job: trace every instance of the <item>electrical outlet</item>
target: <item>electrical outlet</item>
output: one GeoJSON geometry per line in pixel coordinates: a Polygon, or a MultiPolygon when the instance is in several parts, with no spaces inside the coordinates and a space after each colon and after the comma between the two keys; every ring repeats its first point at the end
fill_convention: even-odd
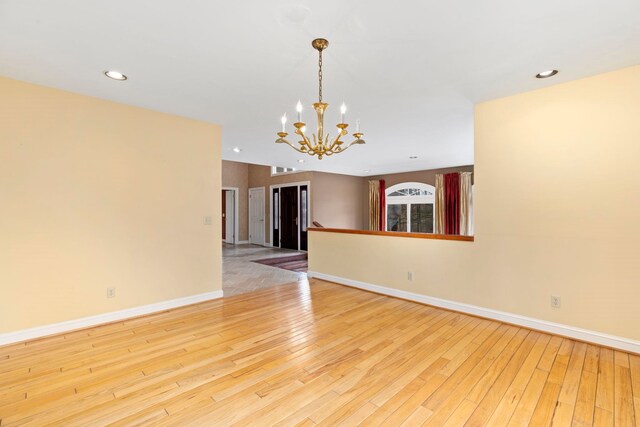
{"type": "Polygon", "coordinates": [[[407,274],[407,280],[412,281],[413,279],[413,273],[412,271],[408,271],[407,274]]]}
{"type": "Polygon", "coordinates": [[[551,306],[552,308],[556,308],[557,309],[561,308],[561,297],[556,295],[551,295],[551,301],[550,299],[551,306]]]}
{"type": "Polygon", "coordinates": [[[111,288],[107,288],[107,298],[114,298],[116,294],[116,289],[113,287],[109,287],[111,288]]]}

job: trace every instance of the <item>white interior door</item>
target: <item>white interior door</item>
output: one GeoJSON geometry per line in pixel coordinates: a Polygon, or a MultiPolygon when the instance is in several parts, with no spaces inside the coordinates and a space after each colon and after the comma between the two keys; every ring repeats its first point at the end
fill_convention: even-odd
{"type": "Polygon", "coordinates": [[[258,188],[249,188],[249,240],[251,244],[265,245],[265,198],[264,187],[258,188]]]}
{"type": "Polygon", "coordinates": [[[225,210],[226,224],[225,243],[235,244],[235,220],[236,222],[235,213],[235,195],[233,190],[226,190],[225,193],[225,210]]]}

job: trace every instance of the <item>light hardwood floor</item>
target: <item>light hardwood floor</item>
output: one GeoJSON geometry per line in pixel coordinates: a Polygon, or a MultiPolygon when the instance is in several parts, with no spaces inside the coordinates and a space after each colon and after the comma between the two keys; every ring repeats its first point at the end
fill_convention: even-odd
{"type": "Polygon", "coordinates": [[[286,285],[178,309],[172,311],[11,346],[0,347],[0,425],[162,425],[386,425],[478,426],[483,425],[610,425],[631,426],[640,415],[640,357],[500,323],[370,293],[313,279],[310,287],[305,284],[286,285]]]}

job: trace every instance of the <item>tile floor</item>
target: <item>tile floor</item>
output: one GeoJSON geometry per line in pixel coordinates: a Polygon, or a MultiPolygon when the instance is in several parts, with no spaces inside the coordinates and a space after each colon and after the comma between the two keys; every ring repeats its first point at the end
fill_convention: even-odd
{"type": "Polygon", "coordinates": [[[289,283],[307,282],[307,273],[299,273],[251,262],[253,260],[281,256],[288,256],[299,253],[297,251],[246,244],[234,245],[223,243],[223,291],[225,297],[289,283]]]}

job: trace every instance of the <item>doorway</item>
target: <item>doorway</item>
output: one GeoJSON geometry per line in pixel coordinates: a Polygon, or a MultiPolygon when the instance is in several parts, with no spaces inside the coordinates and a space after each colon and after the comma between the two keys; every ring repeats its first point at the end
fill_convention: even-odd
{"type": "Polygon", "coordinates": [[[250,243],[264,246],[265,242],[265,206],[264,187],[249,188],[249,241],[250,243]]]}
{"type": "Polygon", "coordinates": [[[223,187],[221,196],[222,235],[223,242],[233,244],[237,243],[238,229],[238,189],[231,187],[223,187]]]}
{"type": "Polygon", "coordinates": [[[286,249],[290,249],[303,251],[307,251],[307,231],[310,215],[310,184],[307,182],[296,183],[271,186],[271,232],[272,246],[286,249]]]}
{"type": "Polygon", "coordinates": [[[226,228],[227,217],[226,210],[226,190],[222,190],[222,201],[221,199],[222,207],[222,240],[226,242],[226,235],[227,237],[226,228]]]}

